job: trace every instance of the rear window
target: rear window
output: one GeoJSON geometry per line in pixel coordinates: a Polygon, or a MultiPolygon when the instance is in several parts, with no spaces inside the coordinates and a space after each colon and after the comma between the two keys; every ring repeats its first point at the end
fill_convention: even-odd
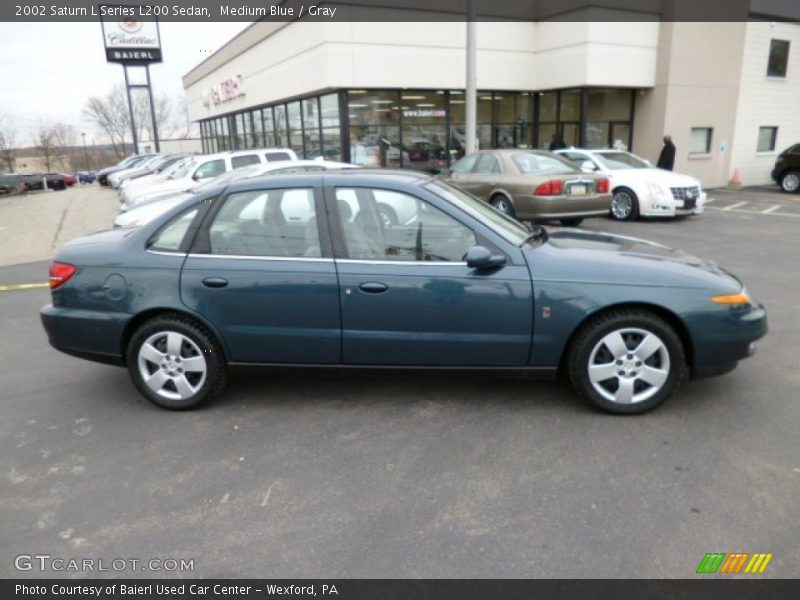
{"type": "Polygon", "coordinates": [[[292,157],[288,153],[284,152],[275,152],[273,153],[265,153],[264,156],[267,162],[279,161],[292,160],[292,157]]]}
{"type": "Polygon", "coordinates": [[[198,213],[199,207],[194,207],[180,214],[162,228],[151,241],[148,249],[159,251],[175,252],[179,251],[189,228],[198,213]]]}
{"type": "Polygon", "coordinates": [[[555,155],[549,155],[530,153],[515,153],[512,158],[519,171],[524,174],[545,175],[564,174],[568,174],[576,172],[577,168],[565,159],[555,155]]]}
{"type": "Polygon", "coordinates": [[[232,157],[231,162],[233,169],[237,169],[246,166],[259,163],[261,162],[256,154],[249,154],[251,155],[236,156],[232,157]]]}

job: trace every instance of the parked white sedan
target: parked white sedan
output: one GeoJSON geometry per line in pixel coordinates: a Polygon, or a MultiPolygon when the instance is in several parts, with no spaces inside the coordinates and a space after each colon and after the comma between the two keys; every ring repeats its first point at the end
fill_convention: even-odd
{"type": "Polygon", "coordinates": [[[706,195],[700,182],[693,177],[653,167],[649,162],[628,152],[617,150],[591,150],[571,148],[555,151],[574,162],[585,171],[602,173],[609,178],[613,195],[609,215],[615,220],[634,220],[640,216],[651,217],[671,217],[703,213],[706,200],[706,195]]]}
{"type": "Polygon", "coordinates": [[[235,181],[247,178],[271,174],[279,174],[353,168],[358,168],[358,165],[333,161],[317,160],[299,160],[277,161],[264,164],[254,165],[231,171],[197,185],[187,190],[181,190],[157,199],[151,202],[145,202],[119,214],[114,221],[114,228],[127,227],[138,227],[147,223],[176,206],[192,195],[215,187],[227,185],[235,181]]]}

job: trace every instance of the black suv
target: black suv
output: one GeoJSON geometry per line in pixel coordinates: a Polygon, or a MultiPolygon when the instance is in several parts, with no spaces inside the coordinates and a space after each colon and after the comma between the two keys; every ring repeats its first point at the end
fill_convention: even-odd
{"type": "Polygon", "coordinates": [[[779,154],[772,172],[772,179],[781,186],[784,192],[795,193],[800,192],[800,144],[796,144],[779,154]]]}

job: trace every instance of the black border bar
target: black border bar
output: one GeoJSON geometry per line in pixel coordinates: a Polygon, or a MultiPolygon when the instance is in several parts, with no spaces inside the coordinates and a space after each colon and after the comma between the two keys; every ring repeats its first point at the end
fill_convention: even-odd
{"type": "Polygon", "coordinates": [[[57,600],[71,600],[125,598],[132,600],[179,599],[208,600],[224,598],[235,600],[263,600],[271,598],[316,598],[322,600],[528,600],[536,599],[557,600],[681,600],[685,599],[732,600],[783,600],[798,596],[800,586],[796,580],[782,579],[726,579],[716,576],[706,576],[688,580],[596,580],[588,579],[566,580],[428,580],[330,579],[326,580],[202,579],[155,580],[75,579],[4,580],[0,588],[0,598],[29,598],[57,600]],[[19,586],[43,588],[44,593],[21,592],[19,586]],[[122,585],[140,590],[133,593],[119,593],[122,585]],[[101,588],[101,593],[79,592],[78,588],[87,590],[101,588]],[[279,586],[283,593],[275,592],[279,586]]]}

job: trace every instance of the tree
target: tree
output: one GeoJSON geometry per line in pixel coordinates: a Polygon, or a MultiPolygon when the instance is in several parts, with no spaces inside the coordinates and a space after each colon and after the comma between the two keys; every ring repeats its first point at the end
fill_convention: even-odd
{"type": "MultiPolygon", "coordinates": [[[[122,159],[126,153],[126,140],[131,138],[131,130],[130,115],[125,87],[121,85],[115,85],[104,97],[90,97],[83,111],[84,117],[98,127],[107,137],[117,158],[122,159]]],[[[147,93],[142,89],[132,89],[131,93],[137,137],[140,141],[146,131],[151,141],[154,137],[151,124],[149,99],[147,93]]],[[[155,94],[154,99],[156,126],[160,134],[169,121],[172,109],[171,103],[168,96],[155,94]]]]}
{"type": "Polygon", "coordinates": [[[15,173],[16,149],[16,129],[10,117],[0,115],[0,169],[5,168],[11,173],[15,173]]]}
{"type": "Polygon", "coordinates": [[[40,123],[37,128],[33,133],[34,145],[45,166],[45,172],[51,172],[57,155],[57,149],[55,133],[53,127],[44,123],[40,123]]]}
{"type": "Polygon", "coordinates": [[[51,127],[51,131],[55,145],[56,160],[59,164],[62,171],[74,171],[76,162],[75,158],[77,146],[77,134],[75,128],[71,125],[57,124],[51,127]]]}

